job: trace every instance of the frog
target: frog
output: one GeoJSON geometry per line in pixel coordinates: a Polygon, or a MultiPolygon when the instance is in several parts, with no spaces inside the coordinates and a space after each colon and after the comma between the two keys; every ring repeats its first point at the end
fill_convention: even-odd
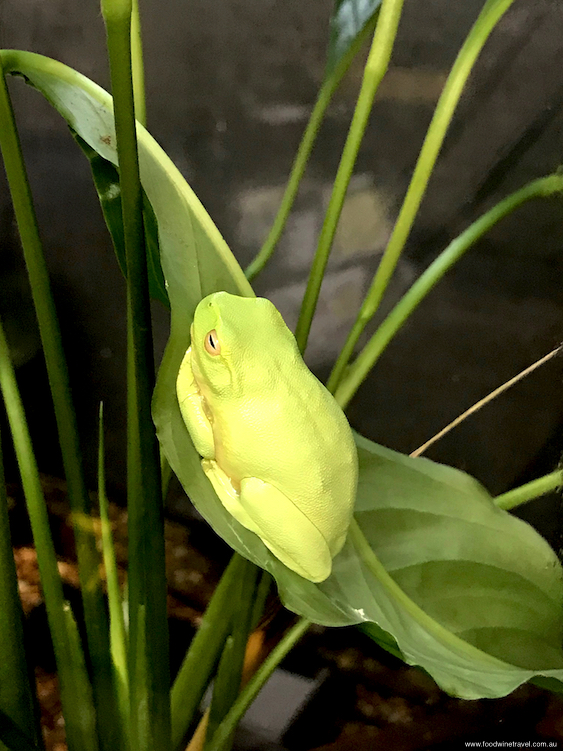
{"type": "Polygon", "coordinates": [[[335,556],[343,549],[352,517],[357,488],[358,458],[352,431],[344,414],[332,395],[305,364],[294,337],[274,303],[263,297],[242,297],[221,290],[205,297],[197,304],[190,330],[190,345],[185,352],[177,375],[176,390],[181,416],[201,460],[201,466],[226,511],[246,529],[257,535],[277,560],[305,579],[318,584],[330,576],[335,556]]]}

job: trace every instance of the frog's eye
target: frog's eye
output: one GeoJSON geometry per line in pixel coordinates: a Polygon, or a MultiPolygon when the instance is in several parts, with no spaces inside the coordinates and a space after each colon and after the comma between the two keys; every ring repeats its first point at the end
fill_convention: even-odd
{"type": "Polygon", "coordinates": [[[204,342],[204,347],[208,353],[214,356],[220,354],[221,349],[216,330],[211,330],[206,336],[204,342]]]}

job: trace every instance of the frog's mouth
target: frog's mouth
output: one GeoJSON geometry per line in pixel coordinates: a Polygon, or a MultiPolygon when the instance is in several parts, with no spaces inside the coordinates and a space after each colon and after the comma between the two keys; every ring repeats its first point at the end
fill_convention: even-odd
{"type": "Polygon", "coordinates": [[[201,387],[201,384],[204,380],[201,374],[201,370],[194,350],[191,345],[186,352],[189,353],[189,361],[191,368],[195,390],[201,401],[201,406],[207,418],[212,425],[214,421],[212,412],[209,406],[209,404],[204,392],[201,387]]]}

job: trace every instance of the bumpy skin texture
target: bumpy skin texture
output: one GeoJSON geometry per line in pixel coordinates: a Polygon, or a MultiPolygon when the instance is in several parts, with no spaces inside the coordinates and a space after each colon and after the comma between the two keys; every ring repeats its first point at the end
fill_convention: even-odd
{"type": "Polygon", "coordinates": [[[197,307],[191,332],[192,344],[184,356],[177,379],[177,392],[182,416],[202,461],[202,466],[224,507],[245,527],[258,535],[275,556],[291,569],[312,582],[324,581],[332,570],[332,559],[344,545],[355,499],[357,482],[357,453],[348,422],[332,396],[304,364],[294,338],[274,305],[264,298],[243,298],[219,291],[203,299],[197,307]],[[204,345],[210,331],[218,343],[218,353],[204,345]]]}

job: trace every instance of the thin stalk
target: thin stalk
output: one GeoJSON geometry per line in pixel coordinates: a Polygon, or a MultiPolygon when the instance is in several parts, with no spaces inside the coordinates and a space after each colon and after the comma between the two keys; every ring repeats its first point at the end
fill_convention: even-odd
{"type": "Polygon", "coordinates": [[[280,662],[302,637],[311,625],[309,621],[302,618],[287,632],[259,668],[242,691],[212,738],[207,751],[224,751],[239,721],[280,662]]]}
{"type": "MultiPolygon", "coordinates": [[[[31,687],[24,642],[23,620],[24,616],[18,589],[17,573],[12,550],[8,509],[8,498],[5,482],[1,440],[0,438],[0,611],[3,615],[0,619],[0,711],[8,715],[18,728],[28,736],[36,745],[40,736],[35,716],[34,693],[31,687]]],[[[0,741],[0,748],[6,751],[6,748],[0,741]]]]}
{"type": "Polygon", "coordinates": [[[207,731],[207,737],[211,738],[237,697],[241,684],[246,648],[252,624],[254,599],[257,589],[259,568],[247,560],[244,572],[238,583],[238,592],[234,593],[237,605],[232,617],[231,633],[226,642],[219,664],[214,684],[207,731]]]}
{"type": "Polygon", "coordinates": [[[372,283],[331,375],[332,391],[336,390],[361,334],[376,312],[407,240],[459,99],[476,60],[495,25],[510,6],[514,0],[487,0],[478,18],[469,33],[455,61],[437,105],[423,144],[415,169],[395,226],[372,283]]]}
{"type": "Polygon", "coordinates": [[[115,687],[122,731],[121,745],[126,744],[130,734],[129,687],[128,664],[128,646],[123,609],[123,603],[119,584],[117,564],[109,514],[109,504],[106,491],[103,405],[101,402],[99,412],[98,471],[98,493],[101,527],[102,548],[108,595],[110,622],[110,645],[115,687]]]}
{"type": "Polygon", "coordinates": [[[146,108],[145,85],[145,79],[143,55],[142,34],[139,6],[139,0],[132,0],[131,31],[131,41],[132,71],[135,111],[135,116],[138,122],[146,127],[146,108]]]}
{"type": "Polygon", "coordinates": [[[496,506],[505,510],[510,510],[540,496],[558,489],[563,485],[563,470],[559,469],[553,472],[529,482],[521,486],[506,492],[498,496],[494,500],[496,506]]]}
{"type": "Polygon", "coordinates": [[[190,726],[215,669],[231,626],[231,614],[236,605],[232,593],[245,569],[247,562],[243,557],[235,553],[231,559],[215,591],[203,616],[198,630],[191,643],[171,691],[172,743],[172,748],[176,749],[182,741],[190,726]]]}
{"type": "Polygon", "coordinates": [[[264,609],[272,584],[272,577],[266,570],[262,570],[259,582],[256,589],[256,593],[254,598],[253,609],[251,620],[251,629],[257,629],[260,623],[264,609]]]}
{"type": "MultiPolygon", "coordinates": [[[[259,666],[264,649],[264,631],[260,629],[253,632],[249,637],[246,648],[241,685],[245,686],[259,666]]],[[[185,751],[203,751],[210,711],[209,706],[203,714],[193,735],[185,751]]],[[[225,649],[223,652],[222,659],[225,655],[225,649]]]]}
{"type": "Polygon", "coordinates": [[[85,659],[73,660],[80,646],[69,631],[68,615],[51,534],[47,509],[24,410],[17,384],[3,327],[0,322],[0,386],[9,422],[36,549],[42,589],[44,594],[50,633],[52,638],[60,685],[67,740],[70,751],[98,751],[95,713],[90,694],[90,688],[86,672],[80,669],[85,659]]]}
{"type": "Polygon", "coordinates": [[[318,299],[324,273],[361,142],[369,119],[375,94],[388,66],[397,30],[403,4],[403,0],[383,0],[380,11],[371,47],[364,70],[363,78],[354,113],[335,179],[333,188],[308,281],[295,334],[300,351],[304,352],[318,299]]]}
{"type": "Polygon", "coordinates": [[[349,528],[349,537],[356,549],[362,565],[366,567],[385,593],[389,594],[404,613],[405,617],[412,618],[419,628],[426,632],[431,639],[437,639],[447,647],[451,647],[457,652],[460,648],[468,659],[473,656],[476,660],[485,661],[498,668],[498,659],[485,653],[462,639],[437,621],[412,600],[390,575],[379,559],[366,538],[357,520],[353,518],[349,528]]]}
{"type": "Polygon", "coordinates": [[[104,749],[115,747],[115,738],[112,734],[114,710],[109,653],[108,625],[99,573],[99,562],[91,516],[91,506],[84,475],[80,444],[62,342],[30,189],[8,90],[0,62],[0,144],[32,293],[42,344],[53,402],[66,480],[75,540],[89,654],[93,669],[93,681],[96,703],[106,721],[99,729],[104,749]]]}
{"type": "Polygon", "coordinates": [[[354,40],[348,51],[340,60],[323,82],[298,149],[277,215],[266,239],[258,254],[249,265],[245,271],[247,278],[251,281],[260,273],[273,253],[282,235],[293,205],[311,153],[321,125],[329,105],[339,85],[355,57],[372,31],[375,21],[367,24],[362,31],[354,40]]]}
{"type": "Polygon", "coordinates": [[[335,397],[339,404],[344,409],[389,343],[427,295],[443,277],[450,268],[461,259],[467,250],[502,219],[529,200],[541,197],[547,197],[563,192],[563,175],[554,174],[534,181],[508,196],[473,223],[460,235],[454,239],[421,275],[386,317],[353,363],[347,370],[337,387],[339,370],[337,362],[328,380],[328,389],[334,392],[335,397]]]}
{"type": "Polygon", "coordinates": [[[128,454],[127,459],[129,557],[129,642],[147,652],[143,656],[130,649],[129,669],[131,708],[131,727],[138,736],[132,738],[131,745],[140,751],[157,748],[166,751],[170,744],[169,668],[166,604],[166,581],[164,559],[164,528],[158,448],[151,416],[151,397],[154,386],[153,350],[144,231],[142,215],[142,195],[139,172],[131,63],[131,0],[102,0],[102,11],[106,27],[113,97],[127,267],[128,392],[127,401],[128,454]],[[140,665],[142,675],[136,673],[140,665]]]}

